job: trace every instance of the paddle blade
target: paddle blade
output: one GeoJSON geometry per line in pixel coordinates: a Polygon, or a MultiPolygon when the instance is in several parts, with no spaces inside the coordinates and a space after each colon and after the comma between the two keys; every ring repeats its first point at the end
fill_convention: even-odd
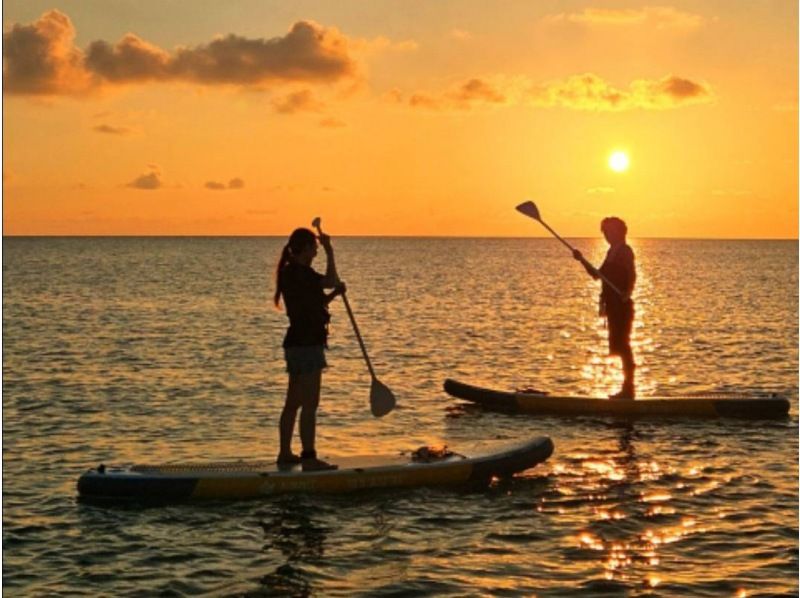
{"type": "Polygon", "coordinates": [[[319,232],[321,229],[321,218],[319,217],[315,217],[312,221],[312,227],[318,230],[319,232]]]}
{"type": "Polygon", "coordinates": [[[539,212],[537,206],[531,201],[526,201],[516,206],[516,210],[527,216],[537,220],[541,220],[539,212]]]}
{"type": "Polygon", "coordinates": [[[370,405],[373,416],[377,417],[381,417],[392,411],[396,403],[395,397],[389,388],[380,382],[377,378],[373,378],[370,391],[370,405]]]}

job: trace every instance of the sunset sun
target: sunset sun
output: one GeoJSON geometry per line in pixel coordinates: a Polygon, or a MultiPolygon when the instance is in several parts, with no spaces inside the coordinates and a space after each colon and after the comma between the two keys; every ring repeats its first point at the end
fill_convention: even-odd
{"type": "Polygon", "coordinates": [[[611,169],[616,172],[623,172],[628,170],[630,162],[627,153],[622,151],[615,151],[609,156],[608,164],[611,169]]]}

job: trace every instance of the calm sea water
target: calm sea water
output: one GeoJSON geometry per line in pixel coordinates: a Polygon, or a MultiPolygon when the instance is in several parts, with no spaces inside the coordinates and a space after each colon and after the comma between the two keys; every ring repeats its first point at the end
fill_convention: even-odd
{"type": "MultiPolygon", "coordinates": [[[[597,287],[555,240],[347,238],[335,241],[339,267],[379,377],[398,396],[399,408],[381,421],[368,414],[369,378],[341,304],[334,304],[329,370],[324,374],[318,445],[324,455],[391,453],[437,442],[459,449],[540,435],[551,435],[557,448],[551,460],[516,479],[481,490],[410,490],[331,497],[302,496],[235,503],[185,504],[159,508],[100,508],[76,503],[76,477],[87,468],[104,463],[274,457],[278,419],[285,387],[281,345],[286,316],[270,307],[273,269],[282,238],[5,238],[3,242],[3,586],[8,595],[467,595],[584,595],[603,592],[626,595],[798,595],[798,245],[791,242],[633,240],[639,271],[634,339],[641,395],[719,390],[768,389],[790,396],[792,415],[787,421],[617,421],[591,417],[570,419],[492,414],[459,405],[441,391],[446,376],[499,388],[531,387],[604,396],[622,381],[618,365],[606,358],[603,323],[595,316],[597,287]]],[[[597,264],[605,251],[599,239],[574,241],[597,264]]]]}

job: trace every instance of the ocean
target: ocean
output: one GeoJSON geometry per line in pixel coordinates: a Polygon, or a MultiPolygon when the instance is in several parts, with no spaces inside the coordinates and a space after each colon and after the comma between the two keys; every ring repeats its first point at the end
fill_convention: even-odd
{"type": "MultiPolygon", "coordinates": [[[[341,301],[333,302],[331,335],[318,422],[318,451],[326,456],[396,452],[442,443],[456,450],[548,435],[556,445],[553,457],[525,474],[484,488],[377,491],[334,497],[302,495],[233,503],[217,502],[151,507],[100,507],[76,502],[76,479],[96,464],[274,458],[286,382],[281,344],[287,318],[271,304],[274,265],[285,238],[4,238],[3,242],[3,588],[9,596],[165,596],[538,595],[796,596],[798,592],[798,242],[632,239],[639,274],[633,340],[640,396],[702,392],[767,390],[789,396],[791,417],[779,421],[695,420],[690,419],[621,421],[600,417],[567,418],[490,413],[466,406],[441,390],[446,377],[499,389],[532,388],[604,397],[621,383],[619,363],[608,357],[603,321],[596,316],[598,287],[555,239],[334,238],[338,268],[378,376],[397,396],[398,409],[379,420],[369,413],[369,376],[341,301]]],[[[606,248],[601,239],[574,239],[589,260],[599,265],[606,248]]],[[[322,252],[313,266],[324,271],[322,252]]]]}

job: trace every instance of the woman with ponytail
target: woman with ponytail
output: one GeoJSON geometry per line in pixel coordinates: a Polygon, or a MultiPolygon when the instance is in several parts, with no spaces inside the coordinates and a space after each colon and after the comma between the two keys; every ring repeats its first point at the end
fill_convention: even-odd
{"type": "Polygon", "coordinates": [[[320,234],[319,241],[326,253],[327,267],[324,276],[312,269],[311,264],[317,253],[317,238],[311,230],[299,227],[291,235],[281,254],[276,271],[275,305],[279,308],[282,297],[290,323],[283,344],[289,379],[286,400],[280,419],[280,450],[277,460],[278,464],[289,466],[300,463],[304,471],[332,469],[338,467],[317,458],[315,446],[316,413],[320,397],[322,368],[327,367],[324,351],[327,345],[329,315],[328,305],[336,296],[345,292],[345,285],[338,280],[333,251],[329,235],[320,234]],[[300,433],[302,452],[299,456],[291,452],[291,443],[298,411],[300,411],[300,433]],[[334,289],[326,294],[323,289],[334,289]]]}

